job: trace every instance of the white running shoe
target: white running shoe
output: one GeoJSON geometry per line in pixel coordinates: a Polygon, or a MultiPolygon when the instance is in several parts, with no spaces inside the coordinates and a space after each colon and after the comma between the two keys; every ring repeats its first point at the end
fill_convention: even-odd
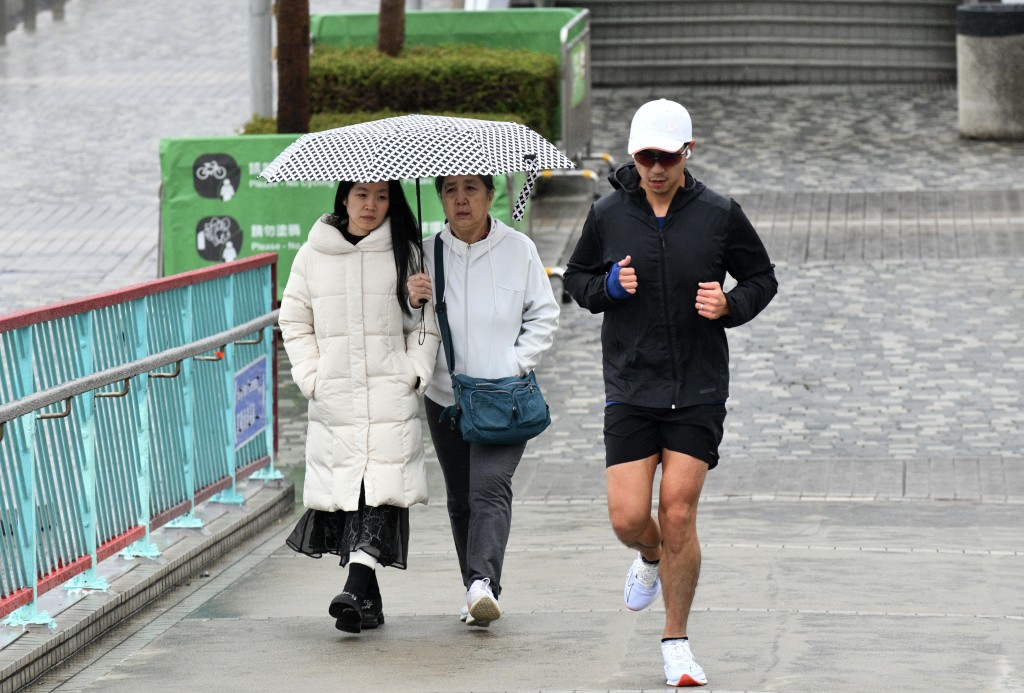
{"type": "Polygon", "coordinates": [[[706,686],[707,679],[702,667],[694,660],[688,640],[674,639],[661,643],[664,662],[664,670],[667,684],[676,687],[706,686]]]}
{"type": "Polygon", "coordinates": [[[468,605],[463,605],[460,614],[460,621],[466,622],[469,615],[469,610],[468,605]]]}
{"type": "Polygon", "coordinates": [[[467,599],[468,615],[466,621],[467,625],[486,627],[493,621],[498,620],[501,616],[501,610],[497,600],[494,596],[491,588],[489,578],[473,581],[467,593],[467,599]]]}
{"type": "Polygon", "coordinates": [[[638,553],[627,574],[624,592],[625,603],[630,610],[638,611],[650,606],[660,591],[660,580],[658,570],[658,564],[651,564],[644,562],[640,554],[638,553]]]}

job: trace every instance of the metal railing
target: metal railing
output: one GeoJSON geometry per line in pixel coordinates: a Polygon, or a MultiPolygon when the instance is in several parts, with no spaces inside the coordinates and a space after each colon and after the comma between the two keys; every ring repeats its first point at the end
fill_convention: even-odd
{"type": "Polygon", "coordinates": [[[99,295],[0,317],[0,616],[6,625],[55,624],[37,605],[38,596],[62,584],[69,588],[106,589],[106,581],[96,574],[97,563],[119,552],[126,557],[159,555],[149,533],[162,525],[197,527],[202,525],[192,512],[204,500],[241,504],[235,483],[244,477],[281,478],[273,468],[276,440],[276,352],[272,327],[278,317],[273,307],[276,254],[264,254],[99,295]]]}

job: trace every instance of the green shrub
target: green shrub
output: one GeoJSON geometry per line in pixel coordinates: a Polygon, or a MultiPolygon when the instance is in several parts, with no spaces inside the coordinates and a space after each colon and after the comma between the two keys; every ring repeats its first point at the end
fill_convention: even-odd
{"type": "Polygon", "coordinates": [[[394,111],[398,113],[441,113],[467,115],[471,113],[516,113],[522,122],[551,140],[556,131],[559,93],[557,60],[552,56],[536,52],[461,45],[451,46],[419,46],[407,48],[398,57],[390,57],[372,48],[336,48],[318,45],[311,56],[309,70],[311,110],[312,114],[394,111]]]}
{"type": "MultiPolygon", "coordinates": [[[[408,113],[387,110],[372,112],[359,111],[361,112],[343,113],[329,112],[312,114],[310,121],[310,132],[316,132],[395,116],[406,115],[408,113]]],[[[484,120],[507,121],[525,124],[520,115],[507,113],[474,113],[430,112],[420,111],[419,113],[427,115],[439,115],[464,117],[484,120]]],[[[244,127],[243,134],[277,134],[277,122],[275,118],[255,116],[244,127]]]]}

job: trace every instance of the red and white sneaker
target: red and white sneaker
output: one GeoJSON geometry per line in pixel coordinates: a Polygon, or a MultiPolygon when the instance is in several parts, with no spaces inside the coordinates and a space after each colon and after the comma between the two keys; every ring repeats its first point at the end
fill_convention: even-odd
{"type": "Polygon", "coordinates": [[[661,643],[664,662],[664,669],[667,685],[681,687],[704,686],[707,682],[706,676],[700,665],[695,661],[691,652],[688,640],[678,639],[673,639],[661,643]]]}

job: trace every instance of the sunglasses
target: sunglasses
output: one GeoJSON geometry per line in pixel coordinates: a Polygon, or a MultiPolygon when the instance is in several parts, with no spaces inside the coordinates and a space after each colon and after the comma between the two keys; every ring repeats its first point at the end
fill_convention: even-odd
{"type": "Polygon", "coordinates": [[[681,160],[689,151],[689,143],[683,149],[677,152],[667,152],[655,150],[642,150],[635,153],[633,157],[636,162],[645,167],[649,168],[660,162],[664,168],[669,168],[678,164],[681,160]]]}

